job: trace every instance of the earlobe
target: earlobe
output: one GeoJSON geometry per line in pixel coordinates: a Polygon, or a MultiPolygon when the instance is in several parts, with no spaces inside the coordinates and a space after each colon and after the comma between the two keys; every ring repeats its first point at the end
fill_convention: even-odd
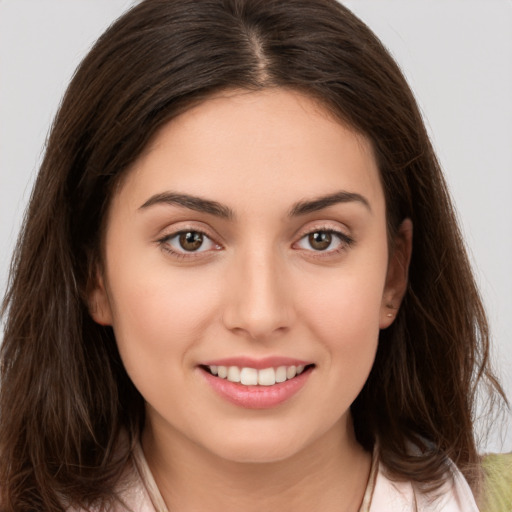
{"type": "Polygon", "coordinates": [[[412,247],[413,225],[411,219],[405,219],[401,224],[395,237],[393,251],[390,257],[381,307],[380,318],[380,329],[384,329],[390,326],[395,319],[407,288],[408,278],[408,272],[412,251],[412,247]]]}
{"type": "Polygon", "coordinates": [[[104,326],[108,326],[112,325],[112,316],[110,304],[106,290],[103,277],[98,274],[88,293],[88,306],[89,312],[94,321],[99,324],[104,326]]]}

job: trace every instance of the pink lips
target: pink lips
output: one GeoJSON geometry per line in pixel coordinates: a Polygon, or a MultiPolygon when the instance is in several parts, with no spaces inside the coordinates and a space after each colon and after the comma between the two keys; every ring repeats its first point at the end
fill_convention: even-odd
{"type": "Polygon", "coordinates": [[[201,373],[213,390],[224,399],[238,406],[250,409],[263,409],[275,407],[285,402],[294,396],[306,383],[312,372],[313,366],[306,368],[303,373],[289,380],[269,386],[252,385],[248,386],[226,380],[210,374],[207,370],[200,367],[209,366],[236,366],[240,368],[247,367],[257,369],[284,366],[307,366],[310,362],[289,358],[273,357],[255,360],[251,358],[236,357],[238,358],[228,358],[202,363],[199,368],[201,373]]]}

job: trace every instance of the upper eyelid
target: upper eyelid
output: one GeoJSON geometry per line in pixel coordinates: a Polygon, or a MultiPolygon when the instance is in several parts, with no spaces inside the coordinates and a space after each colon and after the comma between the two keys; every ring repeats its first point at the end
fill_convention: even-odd
{"type": "Polygon", "coordinates": [[[305,233],[298,238],[294,244],[296,244],[311,234],[318,232],[324,232],[331,233],[338,237],[343,244],[349,245],[353,244],[354,240],[352,236],[346,234],[339,230],[329,229],[316,229],[305,233]]]}
{"type": "Polygon", "coordinates": [[[197,259],[204,259],[205,257],[212,256],[212,253],[224,247],[202,230],[189,228],[182,228],[157,238],[156,242],[161,249],[162,250],[176,258],[183,261],[193,262],[197,259]],[[195,232],[200,233],[207,238],[214,247],[203,251],[188,251],[183,249],[179,249],[173,246],[170,241],[181,234],[187,232],[195,232]]]}
{"type": "Polygon", "coordinates": [[[172,238],[182,233],[187,232],[197,232],[207,237],[215,243],[221,245],[225,245],[218,239],[223,239],[212,230],[202,226],[194,226],[190,223],[184,222],[178,224],[183,224],[182,226],[171,228],[173,227],[169,226],[161,230],[159,235],[157,236],[157,240],[160,241],[167,239],[172,238]]]}
{"type": "MultiPolygon", "coordinates": [[[[344,223],[342,228],[339,221],[323,221],[314,222],[298,230],[297,234],[293,243],[294,246],[311,234],[317,232],[327,232],[332,233],[337,237],[344,248],[347,248],[354,245],[355,241],[353,233],[344,223]]],[[[324,257],[337,251],[335,248],[334,250],[318,251],[317,256],[320,257],[323,253],[324,257]]]]}
{"type": "MultiPolygon", "coordinates": [[[[220,247],[218,243],[211,237],[204,233],[198,231],[192,230],[186,230],[182,231],[179,231],[168,236],[163,238],[162,242],[167,242],[170,246],[170,241],[178,237],[183,233],[192,232],[199,233],[208,240],[210,244],[214,246],[216,250],[220,247]]],[[[194,251],[188,251],[183,249],[183,254],[189,255],[196,254],[200,254],[208,251],[208,249],[201,251],[200,250],[194,251]]],[[[173,246],[173,250],[178,252],[182,249],[177,249],[173,246]]]]}
{"type": "Polygon", "coordinates": [[[296,231],[296,238],[301,238],[309,234],[319,231],[325,231],[329,232],[338,233],[346,237],[352,238],[349,228],[345,226],[344,228],[340,226],[340,223],[336,221],[321,221],[313,224],[309,224],[307,227],[303,227],[296,231]]]}

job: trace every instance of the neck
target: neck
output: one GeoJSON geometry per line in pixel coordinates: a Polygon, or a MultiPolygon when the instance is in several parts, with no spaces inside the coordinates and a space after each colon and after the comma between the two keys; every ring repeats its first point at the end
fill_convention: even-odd
{"type": "Polygon", "coordinates": [[[355,440],[351,421],[349,417],[342,425],[338,424],[310,445],[284,460],[268,462],[248,463],[227,460],[205,450],[186,439],[178,439],[174,436],[159,435],[154,429],[146,427],[143,437],[143,448],[150,468],[169,511],[178,510],[182,512],[205,510],[212,512],[233,512],[241,509],[247,512],[266,510],[293,510],[299,512],[318,510],[325,512],[358,512],[366,487],[370,470],[371,457],[355,440]]]}

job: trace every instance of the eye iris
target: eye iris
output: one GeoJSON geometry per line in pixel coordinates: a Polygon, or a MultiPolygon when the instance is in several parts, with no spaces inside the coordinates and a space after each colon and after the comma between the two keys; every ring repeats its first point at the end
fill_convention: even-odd
{"type": "Polygon", "coordinates": [[[198,250],[201,246],[203,242],[203,235],[198,232],[185,232],[180,234],[179,239],[180,246],[187,251],[194,251],[198,250]]]}
{"type": "Polygon", "coordinates": [[[308,237],[309,238],[309,242],[312,248],[316,250],[323,250],[327,249],[330,245],[332,241],[332,234],[328,232],[322,231],[310,233],[308,237]]]}

